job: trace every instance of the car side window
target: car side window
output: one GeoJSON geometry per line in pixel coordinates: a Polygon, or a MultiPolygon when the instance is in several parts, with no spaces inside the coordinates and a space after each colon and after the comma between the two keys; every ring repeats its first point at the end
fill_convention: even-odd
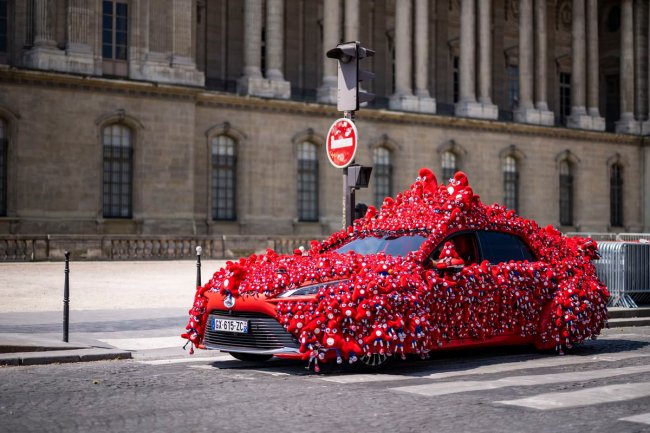
{"type": "Polygon", "coordinates": [[[429,255],[429,260],[438,260],[444,244],[448,241],[453,241],[455,249],[458,254],[464,261],[466,266],[477,262],[477,253],[478,251],[476,243],[476,239],[473,233],[462,233],[460,234],[454,235],[442,241],[434,251],[429,255]]]}
{"type": "Polygon", "coordinates": [[[492,264],[496,264],[513,260],[516,261],[527,261],[531,262],[536,260],[530,250],[522,240],[517,236],[510,234],[496,232],[484,231],[477,233],[482,254],[482,258],[492,264]]]}

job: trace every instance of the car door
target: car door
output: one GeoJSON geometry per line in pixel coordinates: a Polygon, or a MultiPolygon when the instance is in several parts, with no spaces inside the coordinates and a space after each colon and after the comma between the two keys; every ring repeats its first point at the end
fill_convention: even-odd
{"type": "Polygon", "coordinates": [[[485,310],[490,314],[487,318],[492,335],[506,335],[510,334],[529,335],[536,330],[536,318],[538,314],[532,291],[532,281],[529,273],[525,272],[526,262],[531,263],[537,260],[524,241],[517,235],[493,231],[478,231],[477,235],[480,259],[489,263],[490,274],[489,278],[491,282],[486,300],[485,310]]]}

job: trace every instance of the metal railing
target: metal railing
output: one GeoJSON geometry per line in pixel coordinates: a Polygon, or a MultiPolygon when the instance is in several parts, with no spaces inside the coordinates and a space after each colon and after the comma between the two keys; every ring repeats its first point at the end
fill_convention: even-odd
{"type": "Polygon", "coordinates": [[[580,237],[589,238],[593,239],[597,241],[638,241],[643,242],[645,241],[650,242],[650,233],[620,233],[598,232],[568,232],[564,235],[571,237],[580,237]]]}
{"type": "Polygon", "coordinates": [[[598,275],[602,282],[607,286],[611,296],[609,305],[616,307],[636,308],[638,303],[647,303],[650,299],[650,243],[642,242],[602,241],[598,243],[601,257],[595,264],[598,275]]]}

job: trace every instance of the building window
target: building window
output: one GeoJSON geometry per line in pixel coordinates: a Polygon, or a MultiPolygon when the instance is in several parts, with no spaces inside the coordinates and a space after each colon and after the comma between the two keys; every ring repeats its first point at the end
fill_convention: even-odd
{"type": "Polygon", "coordinates": [[[2,119],[0,119],[0,216],[7,216],[7,183],[8,151],[8,144],[7,123],[2,119]]]}
{"type": "Polygon", "coordinates": [[[455,154],[451,151],[444,151],[441,156],[442,176],[444,181],[453,178],[457,170],[457,159],[455,154]]]}
{"type": "Polygon", "coordinates": [[[298,150],[298,219],[301,221],[318,221],[319,217],[319,209],[318,205],[319,197],[319,176],[317,150],[317,146],[310,142],[304,142],[299,145],[298,150]]]}
{"type": "Polygon", "coordinates": [[[623,167],[619,164],[615,164],[611,166],[610,183],[610,225],[613,227],[622,227],[623,225],[623,167]]]}
{"type": "Polygon", "coordinates": [[[560,120],[562,125],[566,125],[567,119],[571,113],[571,73],[560,73],[560,120]]]}
{"type": "Polygon", "coordinates": [[[378,147],[373,150],[373,171],[375,188],[374,189],[374,202],[376,207],[380,207],[386,197],[392,196],[392,167],[391,154],[390,150],[384,147],[378,147]]]}
{"type": "Polygon", "coordinates": [[[459,56],[453,56],[452,62],[453,68],[453,102],[455,103],[459,101],[460,87],[460,79],[459,56]]]}
{"type": "Polygon", "coordinates": [[[517,161],[513,156],[506,156],[503,162],[504,186],[504,203],[507,208],[518,211],[518,183],[519,177],[517,161]]]}
{"type": "Polygon", "coordinates": [[[107,218],[132,218],[132,163],[133,157],[132,134],[130,128],[117,124],[104,127],[102,136],[103,152],[103,216],[107,218]]]}
{"type": "Polygon", "coordinates": [[[518,66],[508,66],[507,69],[508,101],[508,105],[510,110],[514,110],[518,108],[519,88],[519,70],[518,66]]]}
{"type": "Polygon", "coordinates": [[[236,220],[236,163],[235,142],[232,138],[223,135],[212,138],[211,149],[211,198],[212,216],[213,220],[236,220]]]}
{"type": "Polygon", "coordinates": [[[570,162],[566,160],[560,161],[560,195],[559,199],[560,215],[560,224],[563,226],[573,226],[573,168],[570,162]]]}
{"type": "Polygon", "coordinates": [[[108,75],[127,75],[128,32],[128,5],[125,1],[111,0],[103,0],[102,40],[103,72],[108,75]]]}
{"type": "Polygon", "coordinates": [[[8,48],[8,0],[0,0],[0,56],[7,54],[8,48]]]}

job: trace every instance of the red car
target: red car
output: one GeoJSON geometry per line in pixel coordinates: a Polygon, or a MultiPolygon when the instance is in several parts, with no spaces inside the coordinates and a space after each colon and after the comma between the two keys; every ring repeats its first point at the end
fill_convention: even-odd
{"type": "Polygon", "coordinates": [[[372,208],[352,226],[320,243],[314,241],[308,251],[296,250],[293,255],[278,255],[273,251],[228,263],[204,286],[197,289],[185,337],[195,347],[227,351],[237,359],[263,361],[275,356],[308,360],[318,369],[318,362],[360,362],[372,366],[381,365],[393,357],[415,354],[425,357],[431,351],[456,347],[533,344],[539,349],[561,349],[597,336],[606,323],[609,293],[597,277],[592,261],[599,256],[593,240],[565,237],[551,226],[543,228],[500,205],[485,206],[469,186],[466,175],[459,171],[447,185],[439,184],[431,171],[422,168],[414,185],[394,198],[386,198],[380,210],[372,208]]]}

